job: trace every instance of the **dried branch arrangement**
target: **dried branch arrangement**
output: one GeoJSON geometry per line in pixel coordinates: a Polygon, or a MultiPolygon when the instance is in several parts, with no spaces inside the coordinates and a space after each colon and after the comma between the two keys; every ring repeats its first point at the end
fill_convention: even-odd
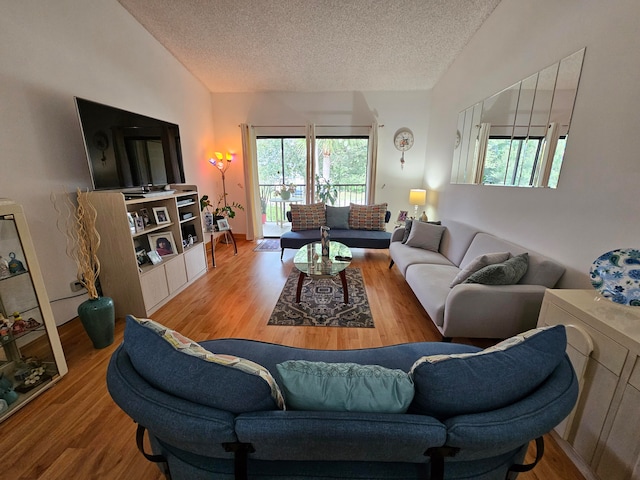
{"type": "Polygon", "coordinates": [[[101,241],[95,225],[97,216],[97,212],[89,200],[88,192],[80,190],[78,187],[75,204],[71,194],[65,191],[62,207],[57,203],[55,193],[51,194],[52,203],[58,214],[57,228],[66,236],[66,254],[77,264],[77,279],[87,290],[89,297],[93,299],[98,298],[97,281],[100,270],[100,264],[97,253],[101,241]]]}

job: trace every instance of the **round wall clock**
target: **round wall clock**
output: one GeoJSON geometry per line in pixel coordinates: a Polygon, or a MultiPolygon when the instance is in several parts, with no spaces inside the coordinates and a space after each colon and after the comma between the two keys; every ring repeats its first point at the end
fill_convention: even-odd
{"type": "Polygon", "coordinates": [[[395,133],[394,140],[394,146],[403,153],[400,160],[401,164],[401,168],[403,168],[405,161],[404,156],[404,152],[410,149],[413,145],[414,141],[414,137],[412,131],[407,128],[401,128],[395,133]]]}
{"type": "Polygon", "coordinates": [[[412,132],[407,128],[402,128],[397,131],[394,138],[394,144],[397,149],[404,152],[410,149],[413,145],[414,141],[414,137],[412,132]]]}

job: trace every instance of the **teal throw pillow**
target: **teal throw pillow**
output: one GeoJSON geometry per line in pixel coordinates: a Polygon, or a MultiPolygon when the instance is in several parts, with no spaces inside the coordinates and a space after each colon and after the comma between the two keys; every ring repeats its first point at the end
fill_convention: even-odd
{"type": "Polygon", "coordinates": [[[470,275],[463,283],[473,283],[491,285],[510,285],[517,284],[526,273],[528,268],[528,253],[524,253],[506,260],[505,262],[489,265],[470,275]]]}
{"type": "Polygon", "coordinates": [[[332,363],[292,360],[281,363],[276,366],[281,379],[280,385],[283,391],[287,408],[295,410],[330,411],[376,413],[405,413],[412,401],[414,393],[413,382],[407,373],[400,370],[386,368],[376,365],[363,365],[352,363],[332,363]]]}
{"type": "Polygon", "coordinates": [[[326,218],[327,226],[333,229],[349,229],[349,216],[350,208],[349,206],[343,207],[337,207],[326,205],[326,218]]]}

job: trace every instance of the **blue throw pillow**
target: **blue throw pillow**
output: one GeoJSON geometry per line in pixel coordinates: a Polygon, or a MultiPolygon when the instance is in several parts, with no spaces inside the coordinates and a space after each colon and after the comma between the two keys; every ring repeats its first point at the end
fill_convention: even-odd
{"type": "Polygon", "coordinates": [[[337,207],[326,205],[326,218],[327,226],[333,229],[349,229],[349,216],[350,208],[349,206],[343,207],[337,207]]]}
{"type": "Polygon", "coordinates": [[[554,370],[565,356],[566,344],[566,333],[563,325],[531,330],[505,340],[494,346],[476,353],[425,356],[416,361],[410,372],[414,381],[415,395],[409,412],[430,415],[442,420],[458,415],[489,411],[507,406],[527,396],[541,384],[554,370]]]}
{"type": "Polygon", "coordinates": [[[352,363],[332,363],[292,360],[276,365],[279,374],[287,408],[298,410],[355,412],[374,413],[404,413],[411,403],[414,393],[413,384],[407,373],[396,369],[390,369],[375,365],[363,365],[352,363]]]}
{"type": "Polygon", "coordinates": [[[251,361],[235,356],[209,352],[196,342],[154,321],[127,316],[124,337],[124,346],[136,371],[154,387],[181,398],[235,413],[269,410],[285,408],[280,389],[267,369],[251,361]]]}

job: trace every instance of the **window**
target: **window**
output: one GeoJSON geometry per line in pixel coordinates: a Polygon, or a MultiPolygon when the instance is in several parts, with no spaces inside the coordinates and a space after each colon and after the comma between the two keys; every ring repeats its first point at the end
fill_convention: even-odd
{"type": "MultiPolygon", "coordinates": [[[[507,137],[491,136],[488,140],[482,180],[482,184],[493,185],[524,186],[538,186],[536,182],[543,169],[542,161],[544,153],[545,137],[507,137]]],[[[566,136],[558,138],[554,152],[548,182],[549,187],[556,189],[566,143],[566,136]]]]}

